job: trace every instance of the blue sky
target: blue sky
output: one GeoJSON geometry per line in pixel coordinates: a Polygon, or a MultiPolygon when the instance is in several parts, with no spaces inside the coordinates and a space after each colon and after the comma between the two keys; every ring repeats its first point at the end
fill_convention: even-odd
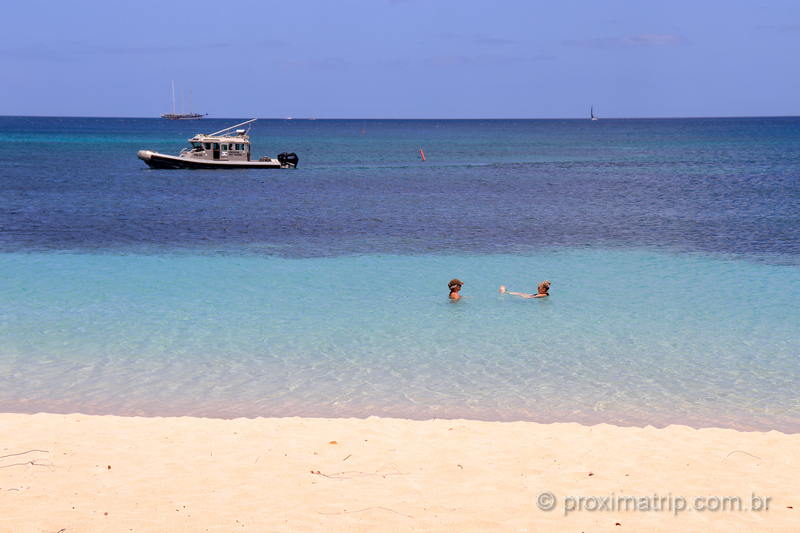
{"type": "Polygon", "coordinates": [[[181,108],[188,107],[188,89],[193,89],[193,110],[220,117],[413,118],[537,118],[586,116],[592,103],[601,117],[800,115],[800,0],[604,1],[340,0],[246,1],[101,1],[48,2],[32,0],[6,3],[0,23],[0,115],[132,116],[153,117],[170,110],[170,81],[175,80],[181,108]]]}

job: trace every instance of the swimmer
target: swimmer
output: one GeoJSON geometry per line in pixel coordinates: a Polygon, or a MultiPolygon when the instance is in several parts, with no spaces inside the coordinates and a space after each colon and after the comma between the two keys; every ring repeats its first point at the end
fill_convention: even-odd
{"type": "Polygon", "coordinates": [[[463,282],[456,278],[451,280],[448,284],[448,287],[450,291],[449,298],[450,300],[455,301],[459,300],[462,297],[459,293],[462,287],[463,282]]]}
{"type": "Polygon", "coordinates": [[[503,294],[508,294],[530,299],[531,298],[541,298],[549,296],[549,290],[551,283],[548,279],[538,285],[537,290],[537,294],[532,294],[508,291],[504,285],[499,286],[499,292],[503,294]]]}

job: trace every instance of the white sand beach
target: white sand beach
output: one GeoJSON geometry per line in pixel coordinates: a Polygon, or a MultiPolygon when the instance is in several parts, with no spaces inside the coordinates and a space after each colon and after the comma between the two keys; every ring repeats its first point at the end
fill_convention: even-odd
{"type": "Polygon", "coordinates": [[[800,434],[744,432],[671,426],[663,429],[569,424],[506,423],[459,420],[345,419],[247,419],[149,418],[48,414],[1,414],[0,425],[0,532],[312,531],[796,531],[800,520],[800,434]]]}

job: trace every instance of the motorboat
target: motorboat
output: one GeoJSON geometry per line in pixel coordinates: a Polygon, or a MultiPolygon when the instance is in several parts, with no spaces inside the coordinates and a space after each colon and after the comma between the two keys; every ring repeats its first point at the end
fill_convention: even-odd
{"type": "Polygon", "coordinates": [[[268,157],[263,157],[257,160],[251,159],[251,147],[247,129],[238,129],[254,122],[258,119],[252,119],[209,134],[198,134],[188,140],[191,146],[182,150],[177,156],[165,154],[149,150],[140,150],[137,155],[142,160],[151,168],[166,169],[221,169],[244,168],[274,169],[281,168],[297,168],[299,157],[294,153],[281,153],[274,158],[268,157]]]}

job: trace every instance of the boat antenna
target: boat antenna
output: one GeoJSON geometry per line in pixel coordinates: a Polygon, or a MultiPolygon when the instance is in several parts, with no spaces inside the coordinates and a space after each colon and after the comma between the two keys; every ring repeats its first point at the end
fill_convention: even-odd
{"type": "Polygon", "coordinates": [[[213,136],[218,135],[243,125],[249,124],[257,120],[257,118],[255,118],[226,128],[210,134],[208,135],[213,136]]]}

